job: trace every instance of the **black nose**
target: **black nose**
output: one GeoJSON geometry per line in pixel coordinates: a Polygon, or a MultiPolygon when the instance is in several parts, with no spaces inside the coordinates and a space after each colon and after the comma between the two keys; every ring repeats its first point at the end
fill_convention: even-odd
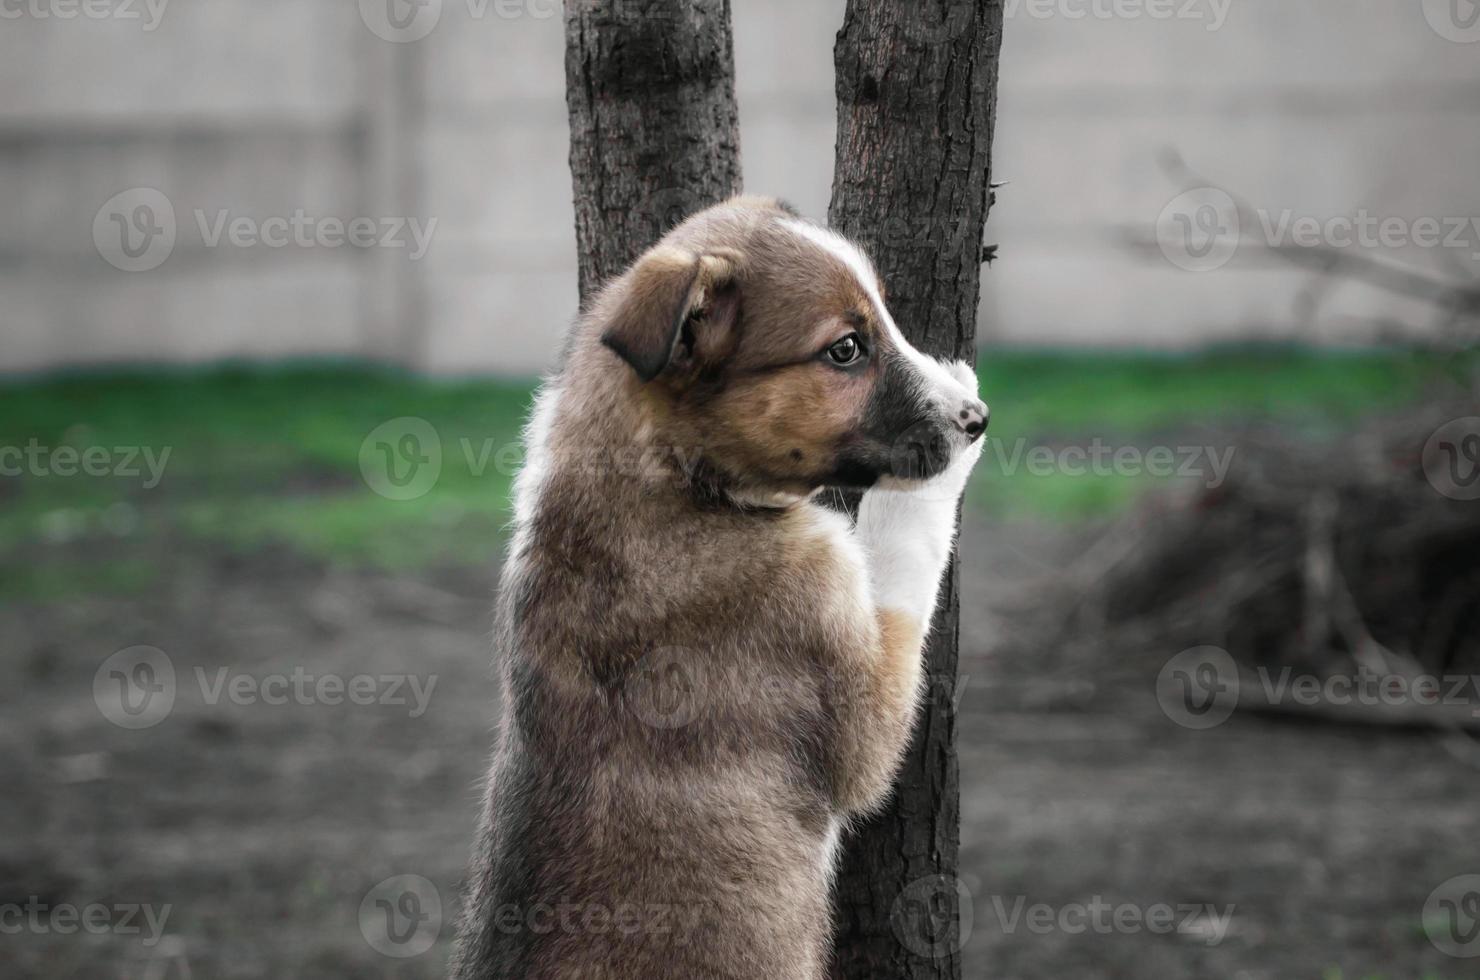
{"type": "Polygon", "coordinates": [[[958,428],[975,441],[986,431],[990,414],[989,409],[985,404],[978,400],[971,399],[964,402],[959,411],[955,421],[958,428]]]}

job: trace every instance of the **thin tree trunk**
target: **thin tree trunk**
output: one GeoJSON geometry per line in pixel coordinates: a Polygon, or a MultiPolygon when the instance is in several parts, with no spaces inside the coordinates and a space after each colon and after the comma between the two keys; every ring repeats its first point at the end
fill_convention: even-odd
{"type": "Polygon", "coordinates": [[[567,98],[571,133],[570,164],[573,176],[581,300],[584,305],[603,281],[618,274],[684,216],[740,192],[738,117],[734,94],[733,44],[729,0],[565,0],[567,98]]]}
{"type": "MultiPolygon", "coordinates": [[[[990,161],[1003,16],[1002,0],[849,0],[835,50],[838,105],[837,159],[830,214],[832,226],[860,243],[875,260],[900,328],[918,348],[938,356],[973,357],[985,223],[990,204],[990,161]]],[[[953,561],[927,650],[928,698],[890,805],[848,838],[835,889],[836,942],[831,976],[859,980],[961,977],[960,951],[970,927],[970,895],[958,878],[959,794],[955,717],[959,624],[957,570],[953,561]]]]}

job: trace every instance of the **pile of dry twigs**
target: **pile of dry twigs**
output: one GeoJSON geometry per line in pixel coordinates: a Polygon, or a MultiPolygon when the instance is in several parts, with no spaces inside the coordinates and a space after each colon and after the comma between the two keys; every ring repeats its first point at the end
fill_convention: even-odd
{"type": "Polygon", "coordinates": [[[1480,501],[1452,500],[1435,489],[1424,471],[1424,450],[1434,432],[1465,410],[1462,406],[1431,406],[1368,426],[1330,446],[1288,443],[1268,434],[1243,438],[1227,482],[1178,508],[1161,510],[1154,526],[1141,525],[1140,544],[1103,579],[1098,602],[1107,625],[1125,627],[1150,617],[1163,635],[1221,646],[1249,666],[1359,667],[1387,671],[1396,658],[1432,672],[1480,672],[1480,501]]]}

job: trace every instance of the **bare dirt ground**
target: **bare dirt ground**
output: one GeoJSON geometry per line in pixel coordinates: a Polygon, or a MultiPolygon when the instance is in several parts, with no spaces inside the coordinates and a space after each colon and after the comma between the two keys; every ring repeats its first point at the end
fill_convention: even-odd
{"type": "MultiPolygon", "coordinates": [[[[494,568],[450,568],[416,580],[336,570],[282,551],[243,556],[158,545],[159,584],[141,599],[79,598],[1,608],[0,761],[0,907],[22,909],[0,923],[0,974],[10,978],[302,978],[442,977],[496,709],[487,642],[494,568]],[[132,731],[104,718],[93,685],[105,658],[140,643],[165,651],[177,677],[171,712],[154,726],[132,731]],[[269,678],[371,676],[374,704],[299,703],[269,678]],[[404,874],[431,882],[408,903],[405,888],[376,886],[404,874]],[[411,674],[422,685],[424,712],[406,683],[393,692],[381,676],[411,674]],[[71,907],[101,928],[88,930],[58,911],[71,907]],[[156,938],[144,913],[164,922],[156,938]]],[[[1157,707],[1152,677],[1063,673],[1051,651],[1026,648],[1016,624],[1054,598],[1050,589],[1091,543],[1083,533],[977,523],[965,535],[961,731],[963,878],[969,894],[965,973],[972,978],[1459,978],[1480,976],[1480,961],[1449,958],[1428,941],[1421,922],[1425,899],[1450,876],[1480,870],[1480,776],[1438,750],[1429,735],[1297,725],[1241,716],[1204,733],[1178,728],[1157,707]],[[1171,932],[1138,925],[1160,904],[1172,908],[1171,932]]]]}

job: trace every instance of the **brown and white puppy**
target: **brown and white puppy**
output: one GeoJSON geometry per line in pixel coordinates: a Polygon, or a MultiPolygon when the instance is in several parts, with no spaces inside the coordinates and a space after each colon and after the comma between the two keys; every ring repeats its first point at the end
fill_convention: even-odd
{"type": "Polygon", "coordinates": [[[829,890],[840,827],[884,800],[909,737],[921,691],[921,650],[953,541],[959,495],[979,454],[987,416],[969,367],[937,363],[909,346],[889,315],[877,276],[856,247],[768,199],[738,198],[693,216],[606,287],[574,329],[563,368],[541,391],[527,435],[527,462],[517,481],[515,533],[503,575],[498,640],[505,707],[452,975],[463,980],[758,978],[808,980],[822,976],[830,940],[829,890]],[[811,500],[824,487],[867,488],[856,524],[811,500]]]}

